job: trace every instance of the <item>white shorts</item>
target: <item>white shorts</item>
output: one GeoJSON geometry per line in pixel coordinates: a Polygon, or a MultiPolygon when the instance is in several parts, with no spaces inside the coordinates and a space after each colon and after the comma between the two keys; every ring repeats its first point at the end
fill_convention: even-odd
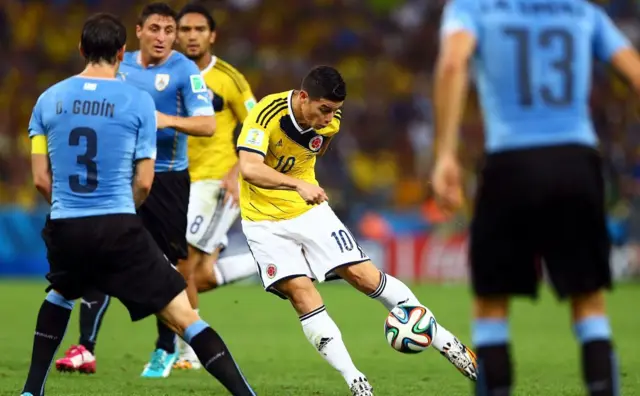
{"type": "Polygon", "coordinates": [[[280,295],[272,286],[280,280],[304,275],[320,282],[337,278],[334,272],[337,267],[369,261],[368,257],[362,250],[351,233],[331,209],[326,202],[293,219],[278,221],[242,221],[243,231],[259,268],[259,274],[265,289],[280,295]]]}
{"type": "Polygon", "coordinates": [[[221,246],[226,246],[228,242],[227,234],[240,212],[239,207],[233,205],[229,202],[225,205],[224,200],[225,191],[221,186],[221,181],[215,180],[202,180],[191,183],[191,186],[187,219],[188,217],[187,232],[186,239],[189,244],[198,249],[206,253],[211,254],[217,248],[221,246]]]}

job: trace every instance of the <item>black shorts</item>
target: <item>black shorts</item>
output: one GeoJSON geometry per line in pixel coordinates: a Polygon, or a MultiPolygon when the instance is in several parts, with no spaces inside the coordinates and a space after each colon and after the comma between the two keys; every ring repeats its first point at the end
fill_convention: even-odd
{"type": "Polygon", "coordinates": [[[606,224],[604,201],[604,185],[601,160],[597,150],[577,145],[566,145],[513,151],[488,155],[479,179],[474,218],[471,225],[470,262],[474,293],[479,296],[520,295],[536,296],[541,273],[539,263],[545,264],[551,282],[560,298],[612,287],[609,260],[610,244],[606,224]]]}
{"type": "Polygon", "coordinates": [[[182,276],[169,264],[138,216],[134,214],[119,214],[55,220],[47,219],[42,235],[47,248],[47,256],[50,266],[50,271],[47,275],[50,285],[47,290],[54,289],[70,301],[79,298],[88,290],[97,289],[108,295],[116,297],[125,305],[134,321],[158,312],[187,287],[182,276]]]}
{"type": "Polygon", "coordinates": [[[142,219],[144,225],[151,234],[162,251],[173,264],[177,264],[178,260],[187,258],[187,243],[186,239],[187,225],[187,217],[190,189],[190,178],[188,170],[156,173],[150,194],[138,210],[138,214],[142,219]]]}

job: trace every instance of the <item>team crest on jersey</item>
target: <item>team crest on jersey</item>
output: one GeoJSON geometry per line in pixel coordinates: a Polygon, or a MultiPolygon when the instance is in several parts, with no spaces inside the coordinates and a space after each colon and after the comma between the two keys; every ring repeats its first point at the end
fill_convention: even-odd
{"type": "Polygon", "coordinates": [[[170,78],[170,74],[156,74],[155,82],[155,86],[156,90],[161,91],[163,91],[168,86],[170,78]]]}
{"type": "Polygon", "coordinates": [[[319,135],[317,135],[311,139],[309,143],[309,147],[312,151],[316,152],[319,151],[322,146],[323,142],[323,137],[319,135]]]}
{"type": "Polygon", "coordinates": [[[277,272],[277,267],[273,264],[269,264],[266,268],[266,275],[271,279],[272,279],[276,276],[277,272]]]}

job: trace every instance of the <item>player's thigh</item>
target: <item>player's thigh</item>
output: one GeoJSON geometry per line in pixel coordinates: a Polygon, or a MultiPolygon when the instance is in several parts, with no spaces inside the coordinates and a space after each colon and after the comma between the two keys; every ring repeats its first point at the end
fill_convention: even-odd
{"type": "Polygon", "coordinates": [[[340,219],[336,215],[326,202],[315,207],[287,224],[288,231],[302,243],[303,252],[316,279],[320,281],[328,280],[337,278],[334,270],[341,267],[367,262],[369,258],[361,248],[353,235],[340,219]]]}
{"type": "MultiPolygon", "coordinates": [[[[595,150],[570,146],[557,153],[556,187],[546,200],[544,213],[545,231],[541,250],[545,260],[551,282],[560,296],[587,294],[611,286],[611,277],[609,261],[610,253],[610,244],[606,221],[604,184],[600,159],[595,150]]],[[[548,161],[555,161],[552,156],[548,161]]]]}
{"type": "Polygon", "coordinates": [[[49,263],[49,271],[46,276],[50,284],[46,291],[55,290],[68,300],[74,300],[81,297],[89,286],[82,267],[88,265],[92,262],[91,251],[86,249],[86,242],[91,235],[84,234],[82,230],[90,232],[87,228],[88,224],[79,224],[76,219],[55,220],[47,219],[41,234],[47,249],[47,259],[49,263]]]}
{"type": "Polygon", "coordinates": [[[221,209],[223,202],[223,192],[220,181],[212,180],[201,180],[191,184],[188,212],[187,230],[186,237],[189,244],[201,251],[210,254],[215,250],[212,239],[215,228],[222,214],[221,209]]]}
{"type": "Polygon", "coordinates": [[[147,316],[157,313],[186,288],[185,280],[180,274],[168,261],[150,234],[143,226],[139,218],[133,216],[113,226],[110,246],[105,246],[102,253],[103,259],[100,266],[95,272],[94,282],[99,290],[118,299],[126,306],[133,321],[142,319],[147,316]]]}
{"type": "Polygon", "coordinates": [[[150,195],[139,209],[138,213],[142,219],[145,226],[160,248],[171,262],[175,264],[178,260],[187,258],[187,243],[186,239],[187,227],[187,215],[189,203],[190,181],[188,170],[173,172],[162,172],[155,175],[150,195]]]}
{"type": "Polygon", "coordinates": [[[501,295],[536,295],[538,275],[536,267],[535,228],[531,224],[536,215],[531,193],[534,187],[523,181],[517,170],[519,164],[518,153],[488,156],[481,173],[470,230],[469,261],[472,285],[476,295],[487,297],[501,295]]]}
{"type": "Polygon", "coordinates": [[[293,238],[286,235],[282,222],[274,222],[262,221],[254,222],[243,220],[242,225],[243,231],[247,239],[248,245],[258,267],[258,273],[265,290],[273,292],[283,297],[277,290],[277,284],[296,277],[307,277],[313,279],[313,275],[303,254],[301,245],[293,238]]]}

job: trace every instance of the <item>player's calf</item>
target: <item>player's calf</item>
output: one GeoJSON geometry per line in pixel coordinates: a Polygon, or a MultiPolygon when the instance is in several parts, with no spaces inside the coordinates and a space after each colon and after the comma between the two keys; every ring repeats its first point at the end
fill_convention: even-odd
{"type": "Polygon", "coordinates": [[[481,368],[479,372],[479,378],[476,384],[476,394],[494,396],[510,396],[513,381],[512,366],[509,348],[509,332],[507,320],[508,308],[508,301],[507,297],[486,298],[477,296],[475,303],[475,318],[472,328],[472,339],[477,352],[478,364],[481,368]]]}
{"type": "MultiPolygon", "coordinates": [[[[381,303],[388,311],[399,304],[420,304],[419,300],[404,283],[390,275],[383,273],[369,260],[358,264],[340,267],[335,270],[336,274],[349,283],[358,290],[381,303]]],[[[476,379],[477,366],[475,354],[462,343],[450,332],[439,323],[437,332],[432,345],[456,367],[459,371],[472,380],[476,379]]]]}
{"type": "Polygon", "coordinates": [[[224,385],[233,395],[242,396],[251,396],[255,394],[240,370],[223,340],[207,323],[200,319],[198,315],[192,308],[187,297],[186,292],[182,292],[171,301],[158,315],[175,333],[179,335],[193,348],[204,368],[224,385]]]}
{"type": "Polygon", "coordinates": [[[572,311],[574,323],[574,331],[582,349],[582,364],[583,376],[589,396],[616,396],[620,394],[617,358],[613,349],[611,338],[612,334],[608,318],[605,312],[605,304],[603,291],[572,297],[572,311]]]}
{"type": "Polygon", "coordinates": [[[298,314],[305,335],[309,341],[325,360],[341,374],[349,386],[352,394],[365,396],[372,395],[372,389],[363,373],[356,368],[344,344],[340,330],[328,314],[319,293],[309,278],[301,276],[294,278],[284,279],[278,282],[275,287],[279,293],[287,297],[298,314]]]}

